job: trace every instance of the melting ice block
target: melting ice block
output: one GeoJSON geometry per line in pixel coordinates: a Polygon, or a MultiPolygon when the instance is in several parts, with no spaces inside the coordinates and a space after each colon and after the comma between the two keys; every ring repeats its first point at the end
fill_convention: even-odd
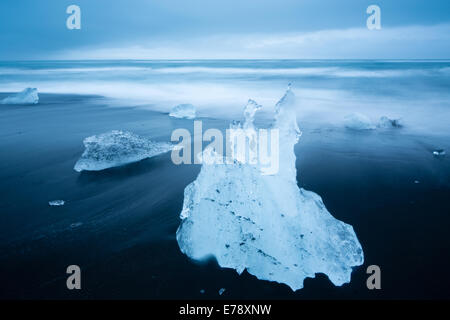
{"type": "MultiPolygon", "coordinates": [[[[315,277],[315,273],[325,273],[335,285],[341,285],[350,281],[352,267],[363,264],[363,251],[352,226],[336,219],[328,212],[320,196],[313,192],[297,187],[294,146],[298,141],[300,134],[295,115],[295,96],[289,88],[276,107],[276,115],[274,127],[279,130],[280,156],[280,168],[278,174],[264,175],[258,165],[245,164],[235,159],[229,162],[204,161],[197,179],[186,187],[180,225],[176,234],[177,241],[182,252],[193,259],[200,260],[214,255],[221,267],[235,269],[240,275],[245,269],[260,279],[287,284],[294,290],[302,289],[305,277],[315,277]]],[[[253,113],[258,107],[252,103],[253,108],[246,108],[246,123],[241,127],[245,130],[256,130],[253,124],[253,113]]],[[[212,148],[206,148],[202,155],[207,158],[222,158],[212,148]]]]}
{"type": "Polygon", "coordinates": [[[354,114],[347,115],[345,118],[345,127],[349,129],[356,130],[368,130],[375,129],[375,127],[371,121],[368,117],[362,114],[358,113],[352,113],[354,114]]]}
{"type": "Polygon", "coordinates": [[[130,163],[139,161],[143,159],[152,157],[169,151],[173,149],[172,144],[161,142],[155,142],[126,131],[114,130],[110,132],[86,138],[83,142],[86,148],[81,157],[74,166],[74,170],[80,172],[84,170],[89,171],[97,171],[130,163]]]}
{"type": "Polygon", "coordinates": [[[39,100],[38,92],[36,88],[27,88],[21,92],[18,93],[8,97],[0,101],[1,104],[36,104],[40,101],[39,100]]]}
{"type": "Polygon", "coordinates": [[[177,118],[195,119],[196,115],[196,107],[191,104],[180,104],[172,108],[171,113],[170,111],[169,116],[177,118]]]}

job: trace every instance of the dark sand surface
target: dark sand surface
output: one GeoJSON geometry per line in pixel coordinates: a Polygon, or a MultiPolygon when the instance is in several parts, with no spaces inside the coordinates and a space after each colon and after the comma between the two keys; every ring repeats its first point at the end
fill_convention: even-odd
{"type": "MultiPolygon", "coordinates": [[[[304,289],[294,292],[285,285],[259,280],[245,272],[240,276],[233,270],[219,268],[214,261],[203,263],[191,261],[179,251],[175,238],[182,206],[184,188],[195,179],[200,169],[198,165],[175,166],[166,154],[122,167],[96,172],[75,173],[73,166],[84,149],[82,141],[85,137],[115,129],[129,130],[158,141],[169,141],[172,130],[182,127],[192,129],[192,121],[172,119],[166,115],[136,108],[108,107],[104,98],[92,96],[42,95],[40,104],[35,106],[0,106],[0,298],[66,299],[79,298],[194,298],[343,299],[450,298],[450,235],[450,159],[448,155],[441,158],[433,157],[432,150],[439,148],[450,150],[450,137],[417,136],[405,129],[359,132],[338,128],[316,128],[314,124],[300,123],[303,135],[296,147],[299,186],[318,193],[333,216],[353,226],[365,252],[365,264],[354,270],[351,283],[337,288],[322,274],[305,281],[304,289]],[[82,291],[66,290],[66,267],[73,263],[82,268],[82,291]],[[382,290],[370,291],[366,288],[366,267],[372,264],[380,265],[382,273],[382,290]],[[49,207],[48,200],[63,199],[67,203],[61,207],[49,207]],[[217,295],[220,288],[227,288],[222,296],[217,295]],[[72,224],[81,222],[80,226],[73,228],[72,224]]],[[[228,121],[204,119],[204,127],[227,128],[228,121]]]]}

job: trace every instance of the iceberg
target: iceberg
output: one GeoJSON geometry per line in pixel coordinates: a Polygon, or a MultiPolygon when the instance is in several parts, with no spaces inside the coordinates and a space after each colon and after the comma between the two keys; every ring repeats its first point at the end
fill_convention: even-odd
{"type": "Polygon", "coordinates": [[[98,171],[135,162],[161,154],[173,150],[173,144],[162,142],[155,142],[126,131],[113,130],[113,131],[89,137],[83,140],[85,151],[75,165],[74,170],[78,172],[84,171],[98,171]]]}
{"type": "Polygon", "coordinates": [[[177,118],[195,119],[196,115],[196,107],[191,104],[180,104],[172,108],[171,113],[170,111],[169,116],[177,118]]]}
{"type": "Polygon", "coordinates": [[[360,113],[353,113],[351,114],[346,116],[345,119],[345,127],[352,130],[371,130],[376,128],[368,117],[360,113]]]}
{"type": "Polygon", "coordinates": [[[36,104],[40,101],[39,100],[38,92],[36,88],[27,88],[21,92],[18,93],[8,97],[0,101],[1,104],[36,104]]]}
{"type": "MultiPolygon", "coordinates": [[[[328,212],[320,196],[297,186],[294,146],[301,134],[297,124],[295,109],[295,95],[289,87],[282,99],[277,103],[275,119],[272,128],[279,129],[279,172],[267,176],[258,165],[242,163],[236,159],[236,154],[231,153],[231,161],[210,161],[224,159],[218,154],[209,146],[203,152],[204,161],[197,179],[185,188],[183,207],[180,214],[181,222],[176,234],[176,238],[181,251],[195,261],[215,257],[219,265],[224,268],[233,268],[240,274],[245,270],[259,279],[273,281],[286,284],[294,291],[302,288],[305,277],[314,278],[316,273],[325,273],[332,283],[339,286],[350,281],[352,268],[363,264],[364,258],[363,251],[352,226],[336,219],[328,212]]],[[[253,124],[253,115],[260,107],[255,103],[249,102],[245,111],[245,122],[243,126],[239,125],[247,136],[256,129],[253,124]]]]}

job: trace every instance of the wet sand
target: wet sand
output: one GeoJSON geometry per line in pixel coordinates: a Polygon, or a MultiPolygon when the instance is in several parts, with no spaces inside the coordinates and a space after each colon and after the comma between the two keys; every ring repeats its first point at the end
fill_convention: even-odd
{"type": "MultiPolygon", "coordinates": [[[[313,123],[300,123],[303,134],[296,148],[299,186],[318,193],[333,216],[353,226],[365,252],[365,264],[353,271],[351,283],[336,288],[323,274],[305,281],[305,288],[294,293],[285,285],[259,280],[245,272],[240,276],[233,270],[219,268],[214,261],[203,263],[191,261],[179,251],[175,236],[183,200],[183,189],[195,179],[200,169],[198,165],[174,165],[166,154],[125,166],[97,172],[75,173],[73,166],[84,149],[82,141],[85,137],[115,129],[129,130],[157,141],[169,141],[172,130],[182,127],[192,129],[192,121],[173,119],[163,114],[137,108],[107,106],[107,100],[97,96],[51,95],[42,94],[40,104],[35,106],[0,106],[0,298],[66,299],[115,298],[270,299],[334,299],[449,298],[450,240],[448,233],[450,222],[450,163],[448,155],[441,158],[433,157],[432,151],[438,148],[450,150],[450,137],[415,135],[407,129],[360,132],[337,128],[319,128],[313,123]],[[372,264],[380,265],[382,273],[382,291],[369,291],[366,287],[366,267],[372,264]],[[66,266],[78,264],[82,270],[82,291],[66,290],[66,266]],[[63,199],[67,203],[61,207],[49,207],[48,200],[63,199]],[[220,288],[227,288],[222,297],[217,293],[220,288]]],[[[227,128],[228,121],[202,118],[205,127],[227,128]]]]}

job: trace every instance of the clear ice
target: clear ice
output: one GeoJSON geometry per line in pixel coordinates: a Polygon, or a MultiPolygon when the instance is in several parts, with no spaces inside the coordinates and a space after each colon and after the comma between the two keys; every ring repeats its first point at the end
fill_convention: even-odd
{"type": "Polygon", "coordinates": [[[1,104],[36,104],[40,101],[39,100],[38,92],[36,88],[27,88],[22,91],[18,93],[8,97],[0,101],[1,104]]]}
{"type": "Polygon", "coordinates": [[[196,115],[196,107],[191,104],[180,104],[172,108],[171,113],[170,111],[169,116],[177,118],[195,119],[196,115]]]}
{"type": "Polygon", "coordinates": [[[172,144],[161,142],[155,142],[126,131],[113,130],[113,131],[89,137],[83,140],[85,151],[75,165],[73,170],[80,172],[84,170],[89,171],[97,171],[126,164],[135,162],[161,154],[173,150],[172,144]]]}
{"type": "Polygon", "coordinates": [[[360,113],[353,113],[351,114],[346,116],[345,119],[345,127],[349,129],[356,130],[370,130],[375,129],[375,127],[370,119],[366,116],[360,113]]]}
{"type": "MultiPolygon", "coordinates": [[[[280,130],[280,168],[278,173],[266,176],[257,165],[246,164],[237,160],[234,154],[232,163],[208,161],[204,161],[197,179],[185,188],[183,208],[180,215],[181,223],[177,231],[176,236],[181,251],[192,259],[201,260],[213,256],[221,267],[234,269],[240,274],[245,270],[259,279],[273,281],[286,284],[294,290],[302,289],[305,277],[314,278],[316,273],[325,273],[334,285],[341,285],[350,281],[353,267],[363,264],[364,259],[363,252],[352,226],[336,219],[327,211],[320,196],[297,186],[294,147],[301,134],[297,124],[295,110],[295,96],[290,87],[281,100],[277,103],[275,121],[273,127],[280,130]]],[[[254,130],[253,115],[261,107],[250,101],[245,110],[246,121],[243,126],[247,136],[254,130]]],[[[202,155],[207,158],[222,158],[212,148],[206,148],[202,155]]]]}
{"type": "Polygon", "coordinates": [[[52,200],[54,201],[49,201],[49,205],[52,206],[62,206],[66,203],[65,202],[64,200],[52,200]]]}

